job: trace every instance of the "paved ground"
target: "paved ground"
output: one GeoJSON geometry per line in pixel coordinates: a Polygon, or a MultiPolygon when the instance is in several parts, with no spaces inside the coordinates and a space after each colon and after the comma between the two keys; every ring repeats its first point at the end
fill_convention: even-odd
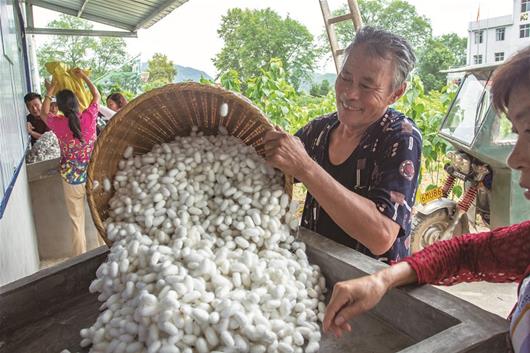
{"type": "Polygon", "coordinates": [[[504,318],[506,318],[511,311],[516,302],[517,296],[517,284],[512,283],[504,284],[499,284],[484,282],[478,282],[476,283],[464,283],[448,287],[439,286],[438,288],[450,293],[471,303],[483,309],[496,314],[504,318]]]}

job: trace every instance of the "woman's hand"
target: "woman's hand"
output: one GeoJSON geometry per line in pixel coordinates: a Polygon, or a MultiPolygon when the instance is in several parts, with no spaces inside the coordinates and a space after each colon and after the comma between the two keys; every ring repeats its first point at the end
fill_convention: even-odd
{"type": "Polygon", "coordinates": [[[53,78],[51,82],[46,79],[45,82],[45,86],[47,93],[47,95],[52,96],[54,95],[57,88],[57,81],[54,79],[53,78]]]}
{"type": "Polygon", "coordinates": [[[34,129],[33,125],[29,122],[28,121],[26,126],[27,128],[27,132],[31,134],[34,130],[34,129]]]}
{"type": "Polygon", "coordinates": [[[351,331],[351,326],[346,322],[351,318],[369,310],[379,303],[382,298],[389,289],[399,286],[413,283],[417,283],[418,279],[415,271],[405,260],[386,268],[372,275],[346,281],[336,283],[334,287],[331,299],[326,309],[323,324],[324,332],[333,331],[338,338],[345,331],[351,331]]]}
{"type": "Polygon", "coordinates": [[[87,78],[87,76],[83,70],[78,67],[77,67],[72,70],[72,71],[76,77],[83,79],[87,78]]]}
{"type": "Polygon", "coordinates": [[[332,297],[326,309],[323,324],[323,328],[324,332],[333,332],[335,336],[340,337],[344,331],[351,331],[351,327],[347,321],[353,317],[361,314],[373,308],[382,298],[388,289],[385,283],[376,275],[372,275],[336,283],[333,289],[332,297]]]}
{"type": "Polygon", "coordinates": [[[301,177],[305,171],[307,171],[309,165],[313,162],[307,153],[300,139],[287,133],[276,127],[276,129],[267,132],[264,139],[265,149],[265,158],[272,166],[281,170],[285,173],[294,177],[302,181],[301,177]]]}

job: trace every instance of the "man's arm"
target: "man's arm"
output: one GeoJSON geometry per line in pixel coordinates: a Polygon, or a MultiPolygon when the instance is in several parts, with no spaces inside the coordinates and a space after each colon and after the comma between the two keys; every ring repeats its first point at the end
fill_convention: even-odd
{"type": "Polygon", "coordinates": [[[38,139],[43,135],[39,133],[34,131],[31,131],[30,134],[34,139],[38,140],[38,139]]]}
{"type": "Polygon", "coordinates": [[[35,131],[33,125],[29,122],[27,122],[27,130],[28,134],[30,134],[33,138],[38,140],[38,139],[43,135],[35,131]]]}

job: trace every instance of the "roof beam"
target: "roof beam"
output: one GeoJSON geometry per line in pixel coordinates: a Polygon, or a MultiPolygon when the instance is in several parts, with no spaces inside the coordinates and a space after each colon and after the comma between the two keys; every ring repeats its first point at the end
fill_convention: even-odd
{"type": "MultiPolygon", "coordinates": [[[[82,18],[92,21],[104,24],[118,28],[124,29],[134,33],[136,31],[135,26],[97,16],[84,13],[82,14],[82,18]]],[[[60,6],[50,3],[45,0],[25,0],[28,4],[37,6],[48,9],[54,11],[64,13],[73,16],[77,17],[78,10],[62,6],[60,6]]]]}
{"type": "Polygon", "coordinates": [[[34,21],[33,8],[32,4],[28,3],[27,3],[25,7],[27,27],[33,27],[34,25],[34,21]]]}
{"type": "Polygon", "coordinates": [[[82,14],[86,6],[89,1],[90,0],[84,0],[82,5],[80,9],[77,14],[77,17],[80,17],[82,14]]]}
{"type": "Polygon", "coordinates": [[[134,30],[138,30],[138,29],[142,28],[148,23],[175,4],[181,2],[181,0],[168,0],[164,2],[159,6],[154,9],[135,26],[134,30]]]}
{"type": "Polygon", "coordinates": [[[38,28],[26,27],[26,33],[32,34],[55,35],[81,36],[121,37],[128,37],[137,38],[137,32],[121,31],[92,30],[65,29],[55,28],[38,28]]]}

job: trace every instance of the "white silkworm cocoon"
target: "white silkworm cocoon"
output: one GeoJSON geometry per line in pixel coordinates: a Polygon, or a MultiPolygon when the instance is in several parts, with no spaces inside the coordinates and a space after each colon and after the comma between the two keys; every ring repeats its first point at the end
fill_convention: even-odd
{"type": "Polygon", "coordinates": [[[132,146],[128,146],[125,150],[123,154],[123,157],[126,159],[128,159],[132,157],[133,153],[134,150],[132,146]]]}
{"type": "Polygon", "coordinates": [[[228,104],[225,102],[224,102],[220,105],[219,110],[219,115],[222,117],[226,117],[228,114],[228,104]]]}
{"type": "Polygon", "coordinates": [[[97,278],[90,284],[89,292],[98,293],[102,311],[91,328],[80,330],[83,344],[92,346],[92,352],[148,352],[176,353],[243,351],[256,353],[287,352],[318,351],[320,336],[318,320],[322,318],[325,306],[322,301],[327,286],[318,268],[308,264],[304,243],[297,242],[291,229],[298,227],[298,219],[294,216],[297,206],[283,190],[283,177],[263,161],[254,150],[229,135],[225,127],[219,125],[219,136],[205,136],[196,128],[192,128],[191,137],[181,137],[172,142],[156,145],[147,154],[135,156],[132,146],[126,148],[113,181],[105,177],[103,188],[109,192],[114,185],[115,193],[109,202],[109,216],[104,223],[108,238],[114,242],[107,260],[96,271],[97,278]]]}
{"type": "Polygon", "coordinates": [[[111,183],[109,179],[110,178],[105,177],[103,181],[103,187],[105,192],[109,192],[111,189],[111,183]]]}

